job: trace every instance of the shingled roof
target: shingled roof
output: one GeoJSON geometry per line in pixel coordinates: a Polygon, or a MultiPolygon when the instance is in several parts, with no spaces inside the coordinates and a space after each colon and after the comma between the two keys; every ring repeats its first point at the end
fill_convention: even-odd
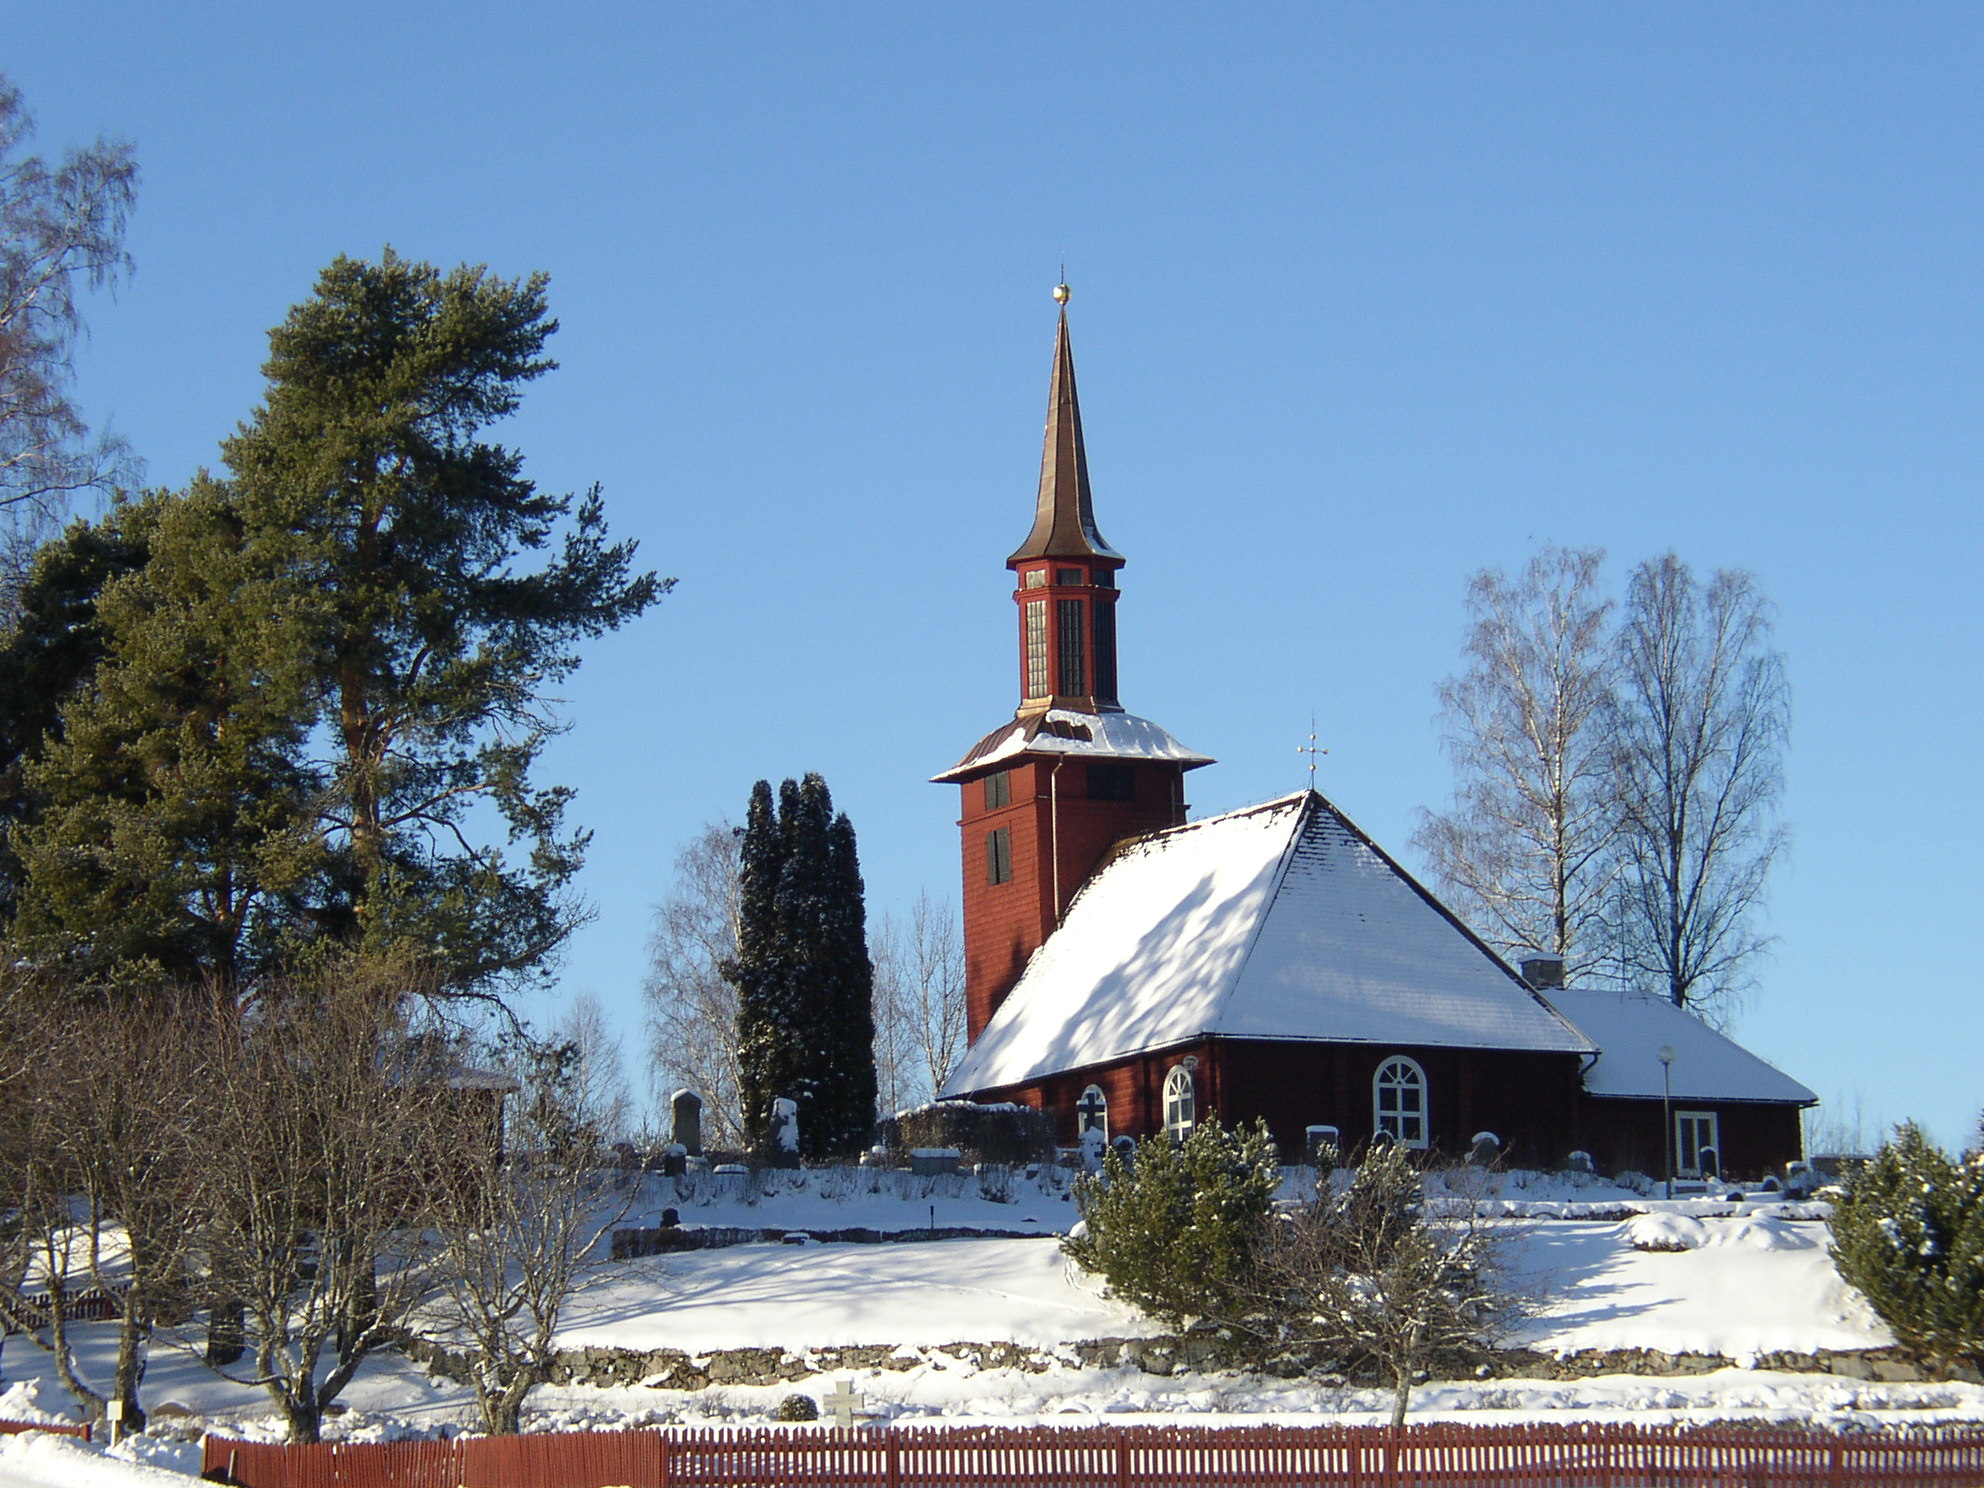
{"type": "Polygon", "coordinates": [[[1596,1048],[1325,798],[1309,791],[1121,844],[1074,899],[1062,925],[1042,946],[945,1087],[945,1096],[992,1090],[1212,1035],[1253,1039],[1345,1042],[1595,1054],[1596,1048]]]}

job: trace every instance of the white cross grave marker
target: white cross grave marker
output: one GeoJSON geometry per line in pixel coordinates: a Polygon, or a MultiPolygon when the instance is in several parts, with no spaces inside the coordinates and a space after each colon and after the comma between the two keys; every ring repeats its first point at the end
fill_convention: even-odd
{"type": "Polygon", "coordinates": [[[837,1383],[833,1390],[824,1398],[823,1403],[833,1417],[838,1428],[844,1430],[852,1430],[857,1415],[865,1403],[862,1396],[851,1388],[851,1382],[844,1380],[837,1383]]]}

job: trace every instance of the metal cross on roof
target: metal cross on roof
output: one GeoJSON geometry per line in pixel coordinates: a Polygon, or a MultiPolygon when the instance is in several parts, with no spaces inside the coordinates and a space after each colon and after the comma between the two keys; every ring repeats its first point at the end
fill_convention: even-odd
{"type": "Polygon", "coordinates": [[[1317,735],[1315,716],[1312,712],[1311,725],[1307,746],[1298,746],[1296,753],[1308,755],[1308,784],[1310,790],[1314,791],[1317,762],[1317,757],[1331,752],[1326,748],[1318,748],[1316,744],[1317,735]]]}
{"type": "Polygon", "coordinates": [[[849,1381],[844,1380],[837,1383],[834,1389],[822,1401],[839,1429],[851,1430],[865,1402],[860,1394],[853,1390],[849,1381]]]}

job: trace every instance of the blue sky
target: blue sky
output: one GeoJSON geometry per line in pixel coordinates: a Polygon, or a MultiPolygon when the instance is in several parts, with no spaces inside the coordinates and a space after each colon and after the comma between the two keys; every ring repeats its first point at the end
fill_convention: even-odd
{"type": "Polygon", "coordinates": [[[582,886],[599,913],[572,943],[562,986],[596,991],[625,1025],[635,1073],[646,925],[679,845],[705,820],[739,812],[752,780],[820,769],[859,830],[872,912],[957,888],[954,793],[923,782],[1012,709],[1013,622],[1003,558],[1025,532],[1037,472],[1058,269],[1066,261],[1099,523],[1124,554],[1123,698],[1222,763],[1194,776],[1194,809],[1208,813],[1299,787],[1311,710],[1329,750],[1318,784],[1393,851],[1452,784],[1434,724],[1433,686],[1456,665],[1466,575],[1522,562],[1538,541],[1607,547],[1614,574],[1670,546],[1699,568],[1749,567],[1777,602],[1797,705],[1786,808],[1796,842],[1771,899],[1778,948],[1738,1034],[1827,1097],[1961,1141],[1984,1103],[1977,950],[1984,352],[1984,10],[1943,6],[801,6],[56,6],[4,2],[0,63],[38,110],[45,149],[112,131],[135,140],[145,171],[130,285],[92,306],[80,391],[147,458],[152,481],[182,482],[258,399],[265,334],[334,254],[380,251],[551,274],[561,363],[505,431],[547,487],[604,486],[611,519],[679,589],[640,624],[596,646],[565,696],[573,727],[550,761],[597,835],[582,886]]]}

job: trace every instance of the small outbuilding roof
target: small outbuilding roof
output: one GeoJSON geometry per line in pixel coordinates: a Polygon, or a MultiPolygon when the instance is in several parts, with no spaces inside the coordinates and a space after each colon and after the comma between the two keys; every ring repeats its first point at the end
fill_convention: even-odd
{"type": "Polygon", "coordinates": [[[1177,1044],[1200,1036],[1594,1053],[1597,1049],[1325,798],[1308,792],[1125,842],[1093,874],[946,1085],[945,1096],[990,1090],[1177,1044]]]}
{"type": "Polygon", "coordinates": [[[1546,990],[1542,995],[1601,1048],[1600,1056],[1584,1075],[1585,1090],[1595,1096],[1656,1099],[1664,1097],[1663,1072],[1656,1051],[1665,1046],[1675,1051],[1670,1073],[1674,1099],[1812,1104],[1818,1099],[1815,1093],[1671,1001],[1645,993],[1579,988],[1546,990]]]}

